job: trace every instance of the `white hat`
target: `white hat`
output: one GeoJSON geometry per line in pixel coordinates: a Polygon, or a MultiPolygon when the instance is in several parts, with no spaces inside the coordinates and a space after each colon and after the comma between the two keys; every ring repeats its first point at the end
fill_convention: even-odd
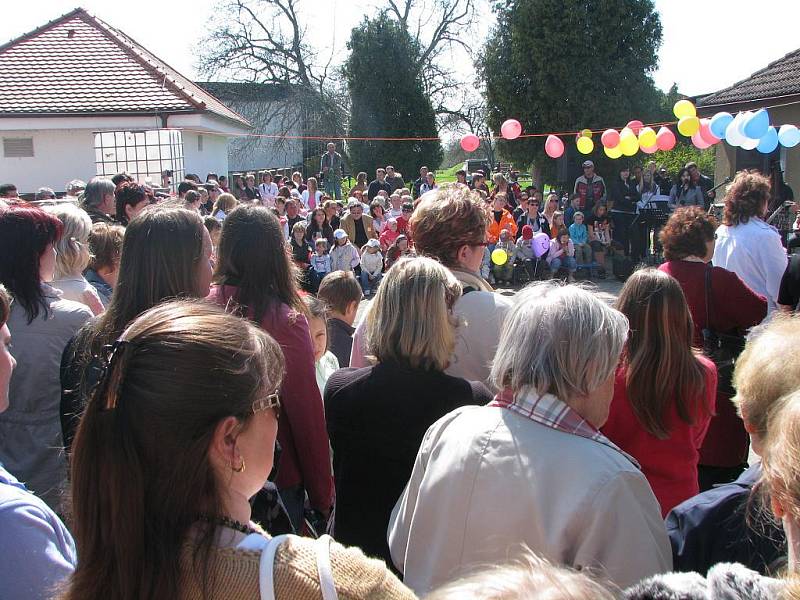
{"type": "Polygon", "coordinates": [[[379,247],[380,245],[379,241],[374,238],[372,238],[368,240],[367,245],[369,247],[379,247]]]}
{"type": "Polygon", "coordinates": [[[338,229],[334,231],[334,238],[338,240],[339,239],[343,239],[348,237],[348,236],[345,230],[341,229],[338,229]]]}

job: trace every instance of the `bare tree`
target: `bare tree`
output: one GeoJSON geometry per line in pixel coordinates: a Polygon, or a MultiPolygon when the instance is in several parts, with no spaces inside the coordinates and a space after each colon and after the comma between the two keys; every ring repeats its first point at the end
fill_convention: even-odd
{"type": "MultiPolygon", "coordinates": [[[[269,84],[286,89],[288,98],[282,110],[274,110],[270,104],[250,118],[257,130],[277,131],[282,134],[311,132],[333,137],[342,136],[346,128],[347,98],[333,74],[332,66],[333,52],[326,61],[322,61],[313,47],[306,42],[306,32],[299,9],[300,0],[224,0],[218,8],[221,25],[213,30],[202,45],[199,65],[202,72],[208,76],[242,82],[269,84]]],[[[286,142],[277,138],[274,142],[277,148],[286,142]]],[[[316,147],[308,149],[309,155],[316,152],[316,147]]]]}
{"type": "MultiPolygon", "coordinates": [[[[487,123],[488,110],[484,93],[479,90],[474,90],[466,95],[458,108],[451,109],[443,108],[440,113],[442,126],[456,134],[472,133],[481,138],[480,150],[488,161],[492,170],[496,164],[496,144],[492,132],[487,123]]],[[[478,153],[477,158],[483,158],[478,153]]]]}
{"type": "Polygon", "coordinates": [[[468,41],[473,37],[469,34],[476,20],[475,0],[385,0],[388,5],[387,12],[406,28],[410,35],[416,39],[421,50],[417,62],[418,71],[442,125],[448,121],[447,113],[458,108],[454,103],[454,97],[448,92],[471,83],[460,80],[452,66],[454,62],[453,57],[456,52],[466,53],[466,60],[472,60],[473,50],[468,41]]]}

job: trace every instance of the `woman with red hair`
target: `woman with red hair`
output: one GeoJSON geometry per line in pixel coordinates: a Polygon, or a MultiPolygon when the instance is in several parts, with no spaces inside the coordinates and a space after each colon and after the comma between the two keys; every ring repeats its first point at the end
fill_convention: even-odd
{"type": "Polygon", "coordinates": [[[92,315],[88,307],[79,303],[62,299],[59,292],[44,282],[53,280],[56,267],[56,254],[54,247],[62,235],[63,227],[58,218],[37,208],[17,206],[0,212],[0,283],[6,287],[13,300],[7,323],[14,336],[13,355],[19,365],[11,377],[9,390],[10,406],[0,417],[0,464],[56,510],[66,473],[59,415],[60,393],[59,369],[62,353],[67,343],[92,315]]]}

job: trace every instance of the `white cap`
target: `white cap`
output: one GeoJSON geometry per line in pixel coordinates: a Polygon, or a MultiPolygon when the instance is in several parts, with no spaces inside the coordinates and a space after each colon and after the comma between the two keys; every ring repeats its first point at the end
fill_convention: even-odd
{"type": "Polygon", "coordinates": [[[346,232],[342,229],[338,229],[334,231],[334,238],[338,240],[339,239],[343,239],[348,237],[346,232]]]}
{"type": "Polygon", "coordinates": [[[380,245],[379,241],[374,238],[372,238],[368,240],[367,245],[369,247],[379,247],[380,245]]]}

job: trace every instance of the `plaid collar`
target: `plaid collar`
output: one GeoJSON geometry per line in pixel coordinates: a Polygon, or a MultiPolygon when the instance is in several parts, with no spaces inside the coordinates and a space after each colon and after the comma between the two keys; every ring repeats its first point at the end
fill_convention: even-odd
{"type": "Polygon", "coordinates": [[[565,403],[552,394],[539,395],[533,388],[525,388],[515,397],[514,393],[510,388],[506,388],[495,396],[490,405],[507,409],[540,424],[569,434],[576,435],[592,440],[607,446],[619,452],[634,464],[637,468],[641,468],[638,462],[612,442],[596,428],[565,403]]]}

